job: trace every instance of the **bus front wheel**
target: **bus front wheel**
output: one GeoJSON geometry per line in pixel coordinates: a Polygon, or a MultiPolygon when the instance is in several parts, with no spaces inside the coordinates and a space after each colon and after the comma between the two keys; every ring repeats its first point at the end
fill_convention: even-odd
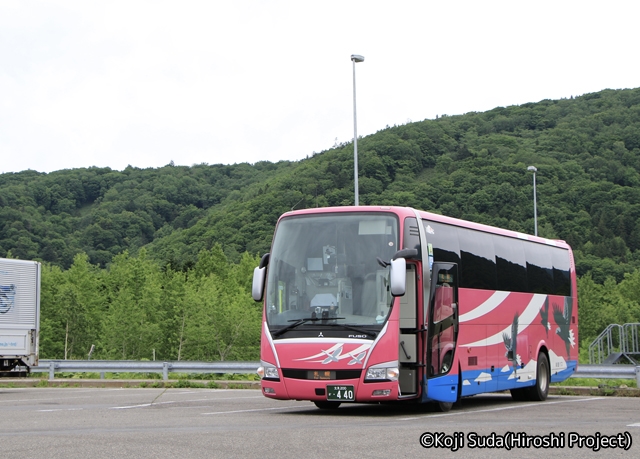
{"type": "Polygon", "coordinates": [[[550,368],[547,356],[543,352],[539,352],[537,363],[536,380],[535,385],[529,388],[529,399],[533,401],[542,401],[546,400],[548,395],[550,382],[550,368]]]}
{"type": "Polygon", "coordinates": [[[437,407],[440,412],[447,412],[451,410],[453,406],[453,402],[437,402],[437,407]]]}

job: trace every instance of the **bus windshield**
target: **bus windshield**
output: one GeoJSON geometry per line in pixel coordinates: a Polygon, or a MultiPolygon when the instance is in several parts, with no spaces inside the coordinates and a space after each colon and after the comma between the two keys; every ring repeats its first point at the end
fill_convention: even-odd
{"type": "Polygon", "coordinates": [[[369,328],[376,328],[384,323],[390,311],[392,297],[389,291],[389,269],[378,262],[377,258],[387,261],[398,251],[398,221],[394,215],[381,213],[334,214],[294,216],[283,218],[278,225],[275,235],[269,264],[266,297],[266,314],[270,329],[275,332],[294,325],[298,331],[328,324],[339,324],[347,326],[365,325],[369,328]]]}

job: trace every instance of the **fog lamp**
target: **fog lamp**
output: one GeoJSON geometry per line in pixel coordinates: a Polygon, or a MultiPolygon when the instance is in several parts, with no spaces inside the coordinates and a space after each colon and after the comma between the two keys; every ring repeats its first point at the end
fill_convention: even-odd
{"type": "Polygon", "coordinates": [[[388,389],[385,389],[381,390],[375,390],[373,391],[372,396],[389,396],[391,392],[392,391],[388,389]]]}

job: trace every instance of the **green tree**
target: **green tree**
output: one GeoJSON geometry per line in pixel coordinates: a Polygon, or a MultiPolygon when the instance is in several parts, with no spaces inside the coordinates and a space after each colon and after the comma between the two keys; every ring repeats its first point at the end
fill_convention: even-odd
{"type": "Polygon", "coordinates": [[[126,252],[115,257],[106,279],[109,301],[109,308],[105,316],[102,329],[102,351],[110,358],[131,359],[152,358],[153,350],[161,347],[163,338],[162,334],[163,310],[159,307],[162,296],[161,274],[157,265],[146,257],[146,251],[142,248],[137,258],[133,258],[126,252]]]}
{"type": "Polygon", "coordinates": [[[190,309],[190,313],[187,317],[185,335],[185,357],[194,360],[228,360],[258,358],[260,327],[260,312],[247,296],[246,291],[232,282],[225,284],[218,284],[216,277],[212,276],[197,285],[193,284],[187,292],[187,299],[190,309]]]}
{"type": "Polygon", "coordinates": [[[103,292],[100,272],[96,267],[89,264],[87,255],[82,253],[75,256],[74,261],[69,270],[62,272],[59,268],[44,265],[42,277],[41,296],[41,339],[43,354],[50,357],[67,359],[80,358],[86,358],[92,344],[97,342],[100,329],[100,319],[104,311],[105,303],[103,292]]]}

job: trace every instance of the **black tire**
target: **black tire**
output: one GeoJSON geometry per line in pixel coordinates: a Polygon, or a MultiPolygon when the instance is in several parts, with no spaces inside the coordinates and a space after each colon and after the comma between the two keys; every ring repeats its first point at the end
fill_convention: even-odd
{"type": "Polygon", "coordinates": [[[437,402],[437,407],[440,412],[447,412],[451,410],[453,406],[453,402],[437,402]]]}
{"type": "Polygon", "coordinates": [[[543,352],[539,353],[537,362],[536,379],[534,386],[528,388],[529,390],[529,399],[533,401],[542,401],[546,400],[548,395],[550,382],[550,368],[547,356],[543,352]]]}
{"type": "Polygon", "coordinates": [[[315,404],[317,408],[326,410],[337,409],[341,404],[341,402],[331,401],[314,401],[314,405],[315,404]]]}
{"type": "Polygon", "coordinates": [[[521,388],[517,389],[510,389],[511,396],[514,401],[525,401],[529,400],[529,389],[531,388],[521,388]]]}

